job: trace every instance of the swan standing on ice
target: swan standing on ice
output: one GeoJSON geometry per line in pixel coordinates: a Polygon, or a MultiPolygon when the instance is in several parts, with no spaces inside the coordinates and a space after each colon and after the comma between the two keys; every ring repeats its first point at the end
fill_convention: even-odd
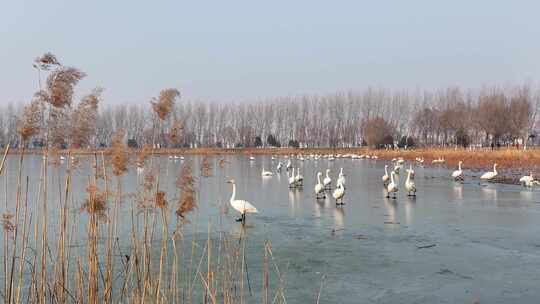
{"type": "Polygon", "coordinates": [[[520,178],[519,182],[525,186],[528,184],[526,183],[531,183],[535,180],[534,179],[532,172],[529,172],[529,175],[526,175],[520,178]]]}
{"type": "Polygon", "coordinates": [[[344,205],[343,201],[342,201],[345,194],[345,189],[344,189],[342,184],[340,183],[338,183],[337,187],[334,191],[332,195],[336,201],[336,206],[339,206],[344,205]]]}
{"type": "Polygon", "coordinates": [[[300,173],[300,169],[298,166],[297,170],[297,174],[294,178],[295,183],[297,187],[303,187],[303,177],[300,173]]]}
{"type": "Polygon", "coordinates": [[[329,189],[331,188],[331,184],[332,180],[329,176],[330,169],[327,169],[326,172],[326,176],[323,181],[323,186],[324,184],[325,189],[329,189]]]}
{"type": "Polygon", "coordinates": [[[461,161],[459,161],[458,166],[458,170],[455,170],[452,174],[452,178],[456,179],[455,180],[459,179],[463,179],[463,173],[462,168],[461,166],[463,162],[461,161]]]}
{"type": "Polygon", "coordinates": [[[324,187],[320,179],[323,173],[319,172],[317,174],[317,183],[314,188],[316,196],[316,199],[325,198],[324,189],[324,187]],[[320,196],[322,193],[322,197],[320,196]]]}
{"type": "Polygon", "coordinates": [[[261,175],[264,177],[269,177],[273,176],[273,173],[270,171],[266,171],[263,166],[261,175]]]}
{"type": "Polygon", "coordinates": [[[392,171],[390,175],[390,182],[387,187],[387,198],[390,198],[390,193],[393,193],[393,197],[394,199],[396,198],[396,194],[398,190],[397,186],[394,180],[394,178],[395,172],[392,171]]]}
{"type": "Polygon", "coordinates": [[[405,187],[408,196],[416,196],[416,189],[414,181],[414,171],[412,170],[407,170],[407,178],[405,182],[405,187]]]}
{"type": "Polygon", "coordinates": [[[402,165],[399,161],[396,161],[394,166],[393,173],[394,171],[396,175],[399,175],[399,173],[403,166],[402,165]]]}
{"type": "Polygon", "coordinates": [[[383,184],[386,185],[388,184],[390,178],[388,174],[388,165],[385,165],[384,170],[385,170],[385,174],[382,177],[383,184]]]}
{"type": "Polygon", "coordinates": [[[282,162],[279,162],[277,166],[277,171],[280,172],[281,172],[282,166],[283,166],[282,162]]]}
{"type": "Polygon", "coordinates": [[[232,194],[230,200],[230,202],[231,206],[241,214],[240,218],[235,221],[240,222],[242,222],[242,225],[245,225],[246,219],[246,213],[258,213],[257,209],[250,203],[244,200],[236,200],[235,198],[236,190],[235,181],[233,180],[229,180],[228,183],[232,184],[232,194]]]}
{"type": "Polygon", "coordinates": [[[295,188],[296,186],[295,176],[294,174],[295,172],[293,167],[292,170],[292,174],[290,175],[288,180],[289,188],[295,188]]]}
{"type": "Polygon", "coordinates": [[[497,165],[496,162],[493,166],[493,171],[484,173],[480,178],[480,179],[485,180],[490,180],[494,178],[494,177],[498,175],[498,173],[496,169],[497,165]]]}
{"type": "Polygon", "coordinates": [[[342,184],[341,185],[345,190],[345,185],[346,181],[345,176],[343,173],[343,168],[340,168],[340,172],[337,180],[337,184],[336,187],[338,184],[342,184]]]}

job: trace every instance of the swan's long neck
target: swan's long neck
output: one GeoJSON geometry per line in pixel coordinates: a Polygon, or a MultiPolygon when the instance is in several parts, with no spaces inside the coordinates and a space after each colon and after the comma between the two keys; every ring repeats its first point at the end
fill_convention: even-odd
{"type": "Polygon", "coordinates": [[[387,166],[385,166],[385,175],[388,176],[388,173],[387,166]]]}
{"type": "Polygon", "coordinates": [[[236,187],[234,183],[232,185],[232,194],[230,200],[232,203],[235,199],[236,187]]]}
{"type": "Polygon", "coordinates": [[[321,174],[319,173],[318,172],[317,177],[318,184],[321,184],[320,178],[321,174]]]}
{"type": "Polygon", "coordinates": [[[409,171],[407,175],[406,183],[409,183],[410,182],[411,172],[409,171]]]}
{"type": "Polygon", "coordinates": [[[344,175],[343,174],[343,168],[340,168],[340,176],[344,175]]]}
{"type": "Polygon", "coordinates": [[[326,177],[329,178],[329,174],[328,176],[329,171],[327,169],[326,173],[326,177]]]}
{"type": "Polygon", "coordinates": [[[462,166],[461,168],[462,164],[460,161],[458,165],[458,170],[461,171],[462,170],[462,166]]]}
{"type": "Polygon", "coordinates": [[[391,182],[394,183],[394,173],[392,172],[390,176],[391,178],[391,182]]]}
{"type": "Polygon", "coordinates": [[[496,174],[497,174],[496,167],[498,165],[494,164],[493,168],[493,172],[496,174]]]}

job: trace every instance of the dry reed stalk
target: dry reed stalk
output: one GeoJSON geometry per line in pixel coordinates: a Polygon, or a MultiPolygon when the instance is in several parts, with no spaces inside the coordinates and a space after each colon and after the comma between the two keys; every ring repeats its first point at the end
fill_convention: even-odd
{"type": "Polygon", "coordinates": [[[62,194],[60,194],[59,199],[61,207],[59,210],[60,227],[59,236],[57,243],[57,254],[55,268],[55,274],[56,278],[54,282],[55,287],[54,289],[56,297],[60,303],[64,303],[66,294],[67,286],[68,266],[67,268],[66,259],[67,255],[65,250],[67,241],[67,235],[66,235],[68,223],[68,207],[69,193],[71,182],[71,173],[72,169],[71,160],[71,153],[68,153],[68,162],[66,170],[65,188],[63,198],[64,196],[64,201],[62,205],[62,194]]]}
{"type": "Polygon", "coordinates": [[[26,180],[25,194],[24,211],[23,227],[22,244],[22,249],[20,254],[19,265],[19,280],[17,286],[17,291],[15,299],[15,303],[20,303],[22,281],[24,273],[24,269],[26,254],[28,239],[28,195],[29,179],[27,175],[26,180]]]}
{"type": "MultiPolygon", "coordinates": [[[[21,188],[22,170],[24,155],[24,144],[23,146],[23,153],[20,154],[19,160],[19,164],[16,191],[16,197],[15,218],[13,226],[13,250],[11,258],[11,263],[9,279],[9,283],[7,297],[8,303],[11,303],[13,299],[13,289],[15,270],[15,264],[17,256],[18,242],[19,220],[20,205],[21,195],[21,188]]],[[[6,276],[6,281],[8,278],[6,276]]]]}
{"type": "Polygon", "coordinates": [[[46,248],[48,248],[47,235],[47,225],[48,227],[47,218],[48,220],[47,213],[48,213],[47,206],[48,184],[48,163],[46,159],[42,162],[44,163],[43,168],[43,175],[44,183],[43,192],[43,203],[41,235],[41,245],[40,252],[41,256],[40,263],[40,280],[38,296],[39,302],[41,304],[45,304],[46,300],[46,293],[45,286],[47,274],[47,261],[46,248]]]}
{"type": "MultiPolygon", "coordinates": [[[[37,274],[38,270],[37,266],[38,266],[37,262],[38,252],[34,252],[34,256],[32,264],[31,281],[29,286],[28,297],[32,303],[36,303],[35,299],[37,296],[37,274]]],[[[44,159],[41,163],[40,172],[40,176],[37,193],[38,193],[37,199],[35,201],[34,209],[38,214],[40,209],[39,206],[43,189],[44,171],[44,163],[47,161],[44,159]]],[[[39,219],[34,220],[34,247],[33,245],[34,250],[38,250],[38,244],[39,246],[38,240],[39,232],[38,234],[39,224],[39,219]]]]}

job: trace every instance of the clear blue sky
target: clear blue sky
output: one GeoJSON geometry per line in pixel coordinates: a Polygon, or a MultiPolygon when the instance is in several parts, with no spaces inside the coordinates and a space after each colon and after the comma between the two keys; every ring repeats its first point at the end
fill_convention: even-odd
{"type": "Polygon", "coordinates": [[[186,98],[218,101],[241,100],[308,93],[323,93],[376,86],[391,88],[436,88],[454,85],[477,87],[487,84],[518,84],[526,81],[536,83],[540,80],[540,1],[455,0],[451,1],[372,1],[281,1],[132,1],[98,0],[90,1],[16,0],[3,2],[0,6],[0,103],[27,101],[36,89],[36,74],[31,64],[32,60],[46,51],[52,51],[64,64],[79,67],[89,75],[81,84],[79,92],[98,85],[106,89],[107,103],[146,102],[163,87],[178,87],[186,98]]]}

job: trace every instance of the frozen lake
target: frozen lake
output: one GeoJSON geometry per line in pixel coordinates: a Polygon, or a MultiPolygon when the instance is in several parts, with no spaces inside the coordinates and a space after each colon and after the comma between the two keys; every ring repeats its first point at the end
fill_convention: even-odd
{"type": "MultiPolygon", "coordinates": [[[[278,161],[287,162],[282,158],[273,161],[269,156],[255,157],[254,162],[241,155],[210,158],[214,174],[209,178],[198,177],[199,198],[197,211],[188,215],[191,224],[185,225],[186,236],[206,240],[209,221],[217,229],[237,234],[243,229],[235,220],[238,216],[228,203],[232,187],[225,181],[234,177],[237,187],[236,198],[249,201],[258,208],[260,214],[248,215],[245,233],[248,240],[247,260],[253,293],[244,299],[249,303],[261,303],[262,266],[264,241],[268,240],[284,276],[286,303],[315,303],[322,282],[320,303],[472,303],[477,300],[481,303],[539,303],[540,296],[540,192],[515,185],[489,184],[481,185],[477,178],[466,177],[464,182],[456,182],[449,178],[451,171],[445,169],[415,167],[417,197],[407,197],[404,192],[405,173],[401,173],[399,194],[395,200],[386,198],[381,179],[386,161],[379,160],[347,159],[293,161],[304,177],[304,189],[289,189],[285,170],[269,178],[260,177],[262,168],[274,171],[278,161]],[[334,187],[340,167],[346,175],[345,205],[337,208],[330,194],[323,200],[316,200],[313,188],[316,182],[316,172],[330,169],[334,187]],[[226,159],[224,168],[218,167],[217,160],[226,159]]],[[[85,242],[85,214],[79,212],[91,170],[90,158],[81,158],[81,163],[74,173],[71,215],[79,224],[74,239],[85,242]]],[[[186,157],[186,161],[172,161],[165,157],[156,157],[154,161],[159,162],[160,187],[167,192],[167,199],[174,204],[176,178],[183,163],[190,160],[197,175],[202,157],[186,157]]],[[[7,163],[8,180],[0,179],[2,209],[13,210],[17,168],[17,156],[10,156],[7,163]],[[8,192],[6,203],[4,196],[7,186],[8,192]]],[[[24,165],[24,173],[30,179],[30,205],[34,204],[42,156],[27,156],[24,165]]],[[[54,207],[64,181],[65,163],[50,169],[50,204],[54,207]]],[[[131,165],[130,171],[122,180],[124,193],[134,193],[143,179],[131,165]]],[[[129,240],[130,222],[128,212],[121,213],[119,233],[129,240]]],[[[52,227],[48,232],[54,237],[58,210],[50,208],[52,227]]],[[[122,210],[130,210],[135,198],[126,194],[122,210]]]]}

